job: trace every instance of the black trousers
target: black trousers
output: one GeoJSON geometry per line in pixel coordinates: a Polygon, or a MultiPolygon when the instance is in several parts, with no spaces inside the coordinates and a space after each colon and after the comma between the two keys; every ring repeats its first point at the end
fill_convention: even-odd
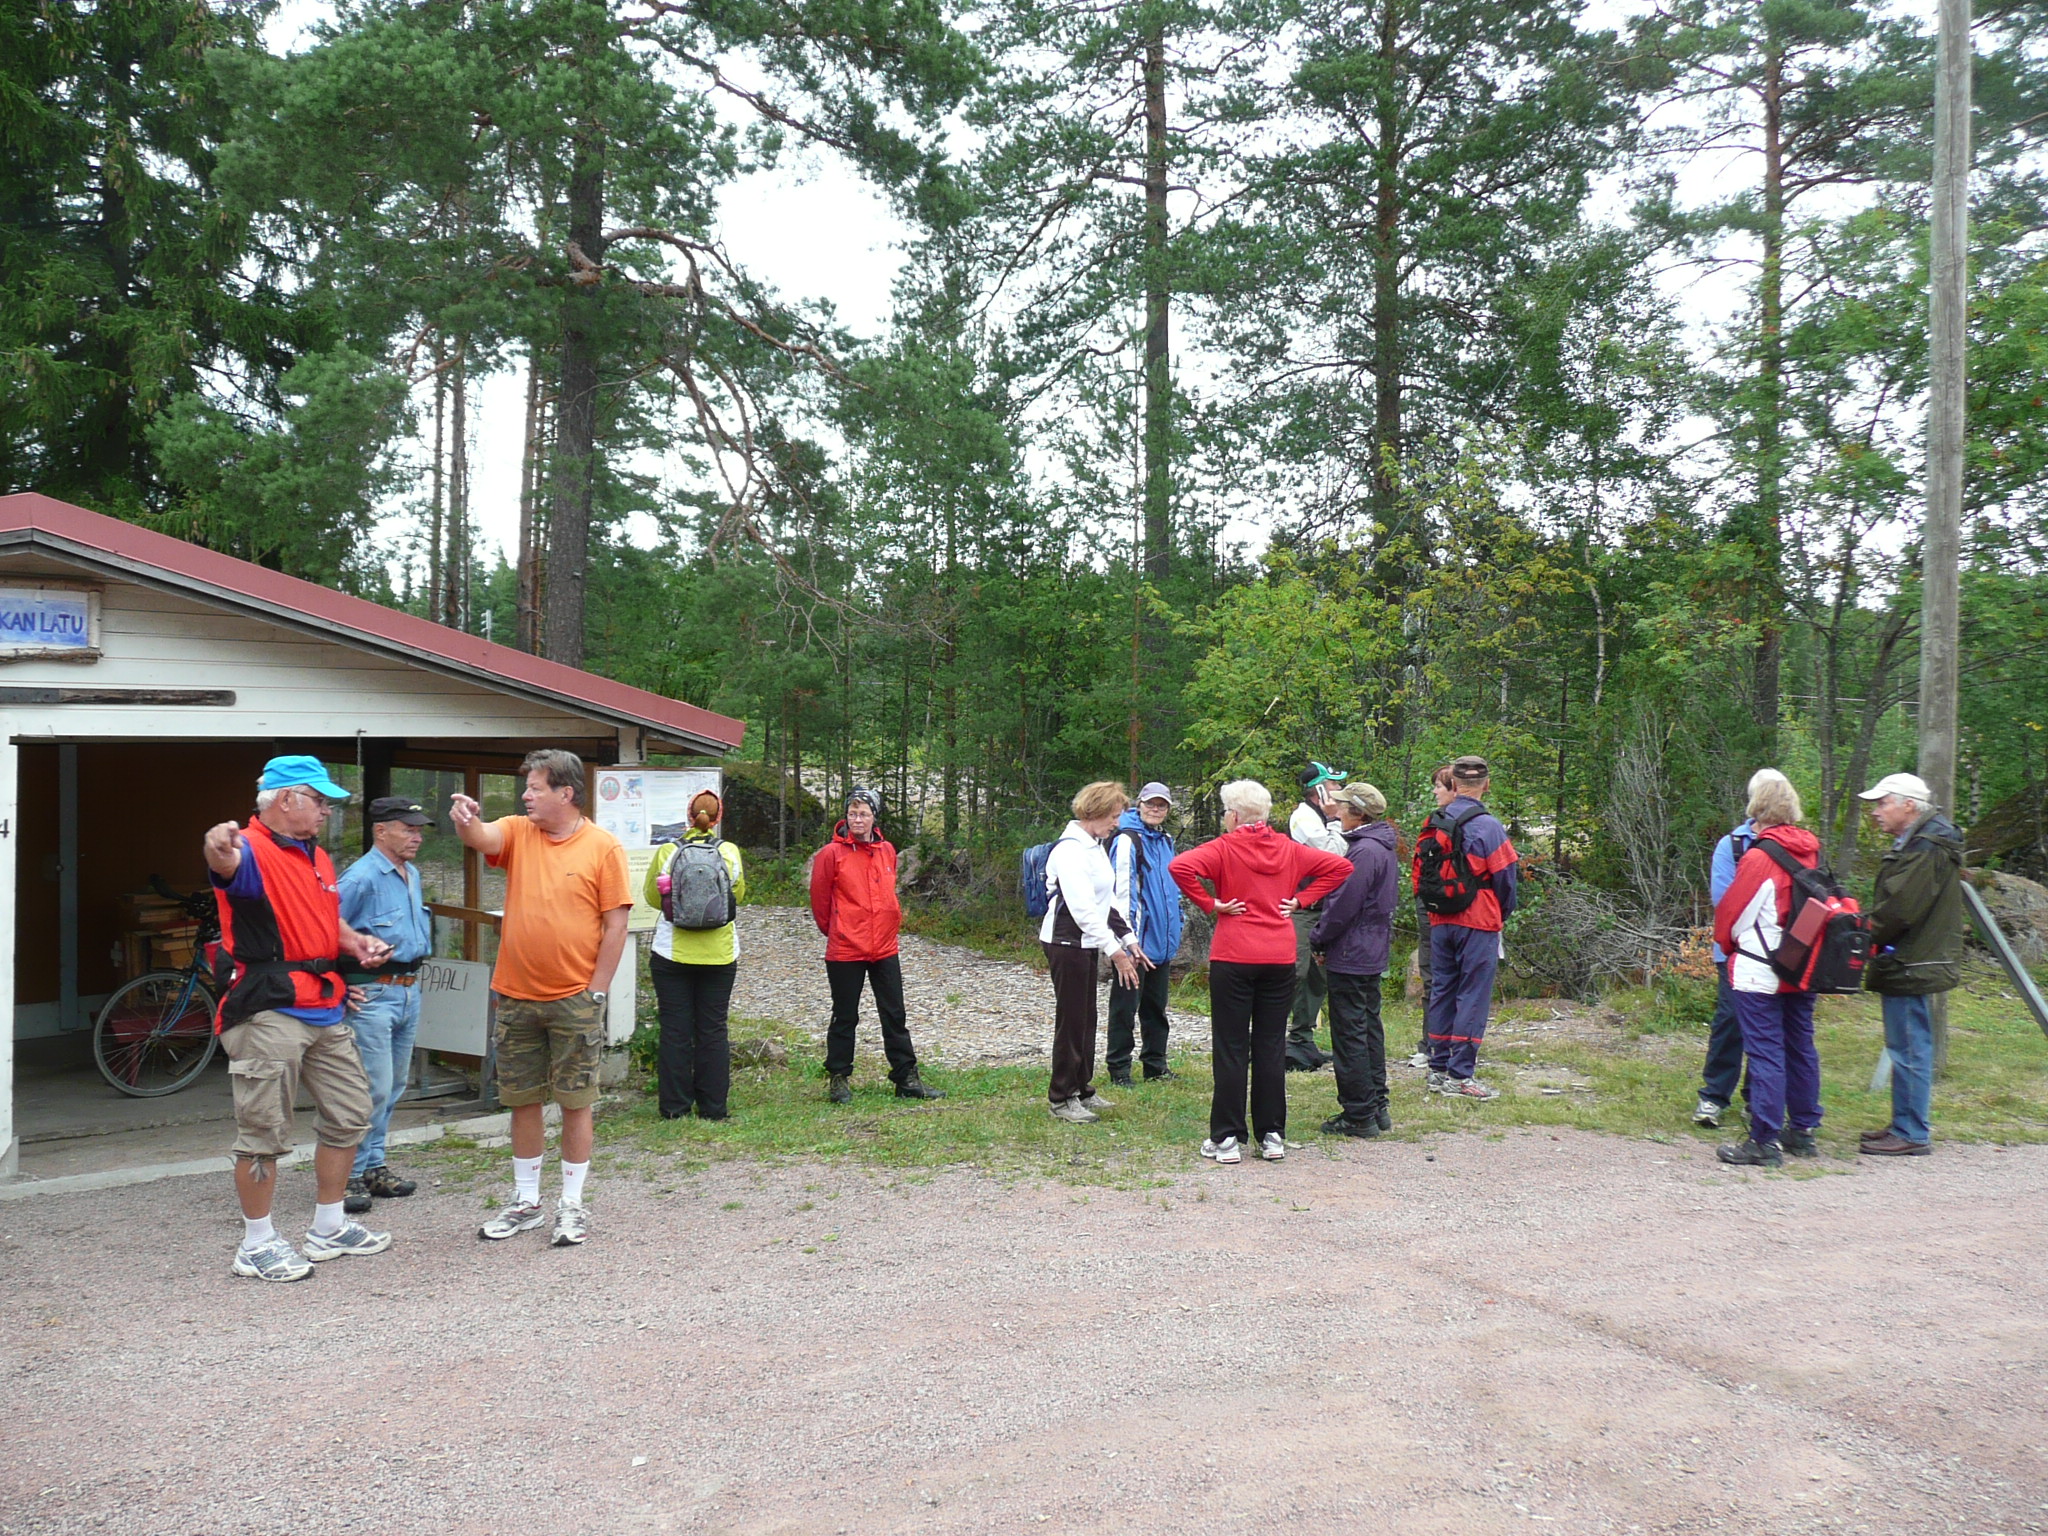
{"type": "Polygon", "coordinates": [[[706,1120],[726,1118],[731,1075],[728,1018],[737,964],[710,965],[677,963],[659,955],[650,955],[650,970],[656,998],[660,1034],[657,1071],[660,1112],[673,1118],[694,1112],[706,1120]]]}
{"type": "Polygon", "coordinates": [[[1285,1132],[1287,1028],[1295,987],[1295,967],[1290,964],[1256,964],[1211,961],[1210,980],[1214,1092],[1211,1109],[1211,1140],[1235,1137],[1242,1143],[1250,1141],[1246,1124],[1247,1070],[1249,1074],[1251,1128],[1259,1135],[1285,1132]]]}
{"type": "Polygon", "coordinates": [[[826,1066],[829,1075],[850,1075],[853,1069],[856,1026],[863,983],[871,985],[891,1080],[899,1085],[917,1070],[917,1059],[907,1026],[900,958],[894,955],[880,960],[826,960],[833,1011],[827,1037],[826,1066]]]}
{"type": "Polygon", "coordinates": [[[1433,986],[1433,969],[1430,913],[1417,901],[1415,908],[1418,932],[1417,949],[1417,962],[1422,992],[1421,1023],[1415,1053],[1427,1056],[1429,1051],[1427,1018],[1429,1001],[1433,986]]]}
{"type": "Polygon", "coordinates": [[[1049,1101],[1055,1105],[1073,1097],[1087,1098],[1093,1091],[1092,1074],[1098,1023],[1097,981],[1098,953],[1095,949],[1040,941],[1048,962],[1056,1002],[1049,1101]]]}
{"type": "Polygon", "coordinates": [[[1337,1094],[1341,1113],[1348,1120],[1362,1122],[1374,1119],[1389,1103],[1385,1040],[1381,1011],[1381,976],[1330,972],[1327,979],[1337,1094]]]}
{"type": "Polygon", "coordinates": [[[1126,988],[1117,979],[1111,982],[1106,1063],[1112,1076],[1130,1071],[1134,1046],[1134,1033],[1141,1032],[1142,1042],[1139,1052],[1144,1069],[1150,1076],[1166,1070],[1169,1030],[1167,1007],[1170,993],[1170,966],[1160,965],[1150,970],[1142,970],[1137,988],[1126,988]]]}
{"type": "Polygon", "coordinates": [[[1327,979],[1325,968],[1314,961],[1308,938],[1319,915],[1315,910],[1302,910],[1293,914],[1292,921],[1296,936],[1296,957],[1293,968],[1294,989],[1286,1055],[1290,1063],[1298,1070],[1311,1070],[1321,1067],[1328,1059],[1317,1044],[1316,1030],[1327,999],[1327,979]]]}

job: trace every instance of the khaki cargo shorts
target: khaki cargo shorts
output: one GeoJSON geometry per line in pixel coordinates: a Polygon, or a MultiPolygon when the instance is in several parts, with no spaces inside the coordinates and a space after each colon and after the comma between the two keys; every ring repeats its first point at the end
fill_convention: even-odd
{"type": "Polygon", "coordinates": [[[272,1160],[291,1150],[294,1137],[294,1106],[302,1080],[314,1103],[316,1138],[320,1145],[353,1150],[359,1146],[368,1128],[374,1104],[351,1028],[344,1022],[325,1027],[309,1025],[280,1012],[264,1010],[222,1031],[220,1043],[228,1057],[238,1133],[232,1149],[233,1156],[272,1160]]]}
{"type": "Polygon", "coordinates": [[[537,1104],[550,1097],[565,1110],[590,1108],[599,1096],[601,1056],[607,1031],[603,1007],[586,991],[562,999],[540,1002],[497,996],[495,1018],[496,1075],[500,1102],[509,1107],[537,1104]]]}

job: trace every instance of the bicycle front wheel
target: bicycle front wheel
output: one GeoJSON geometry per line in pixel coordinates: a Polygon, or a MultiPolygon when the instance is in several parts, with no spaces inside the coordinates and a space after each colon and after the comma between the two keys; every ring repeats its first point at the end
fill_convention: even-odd
{"type": "Polygon", "coordinates": [[[162,971],[147,973],[124,985],[109,998],[95,1021],[93,1040],[95,1062],[105,1079],[121,1093],[139,1097],[156,1097],[176,1092],[191,1083],[212,1059],[217,1043],[214,1028],[215,1000],[211,991],[192,972],[162,971]]]}

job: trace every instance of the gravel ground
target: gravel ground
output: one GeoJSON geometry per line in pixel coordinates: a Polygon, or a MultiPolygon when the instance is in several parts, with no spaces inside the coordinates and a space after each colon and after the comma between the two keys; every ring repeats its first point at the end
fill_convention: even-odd
{"type": "MultiPolygon", "coordinates": [[[[909,1027],[921,1061],[945,1066],[1050,1057],[1053,1018],[1051,986],[1046,976],[1022,964],[905,934],[900,950],[909,1027]]],[[[806,908],[761,906],[740,908],[740,957],[732,1005],[734,1016],[784,1020],[809,1030],[822,1047],[832,1008],[823,960],[825,943],[806,908]]],[[[1207,1016],[1169,1011],[1173,1047],[1207,1053],[1209,1045],[1207,1016]]],[[[879,1029],[870,993],[863,992],[859,1045],[879,1055],[879,1029]]],[[[1104,969],[1101,1029],[1106,1032],[1108,972],[1104,969]]]]}
{"type": "MultiPolygon", "coordinates": [[[[399,1242],[386,1256],[328,1264],[307,1284],[270,1288],[226,1274],[237,1229],[225,1180],[197,1179],[0,1206],[1,1532],[589,1532],[1388,1531],[1486,1536],[1500,1532],[2009,1533],[2048,1527],[2048,1236],[2048,1149],[1945,1148],[1926,1162],[1822,1165],[1826,1177],[1723,1177],[1698,1149],[1533,1131],[1303,1150],[1281,1165],[1192,1166],[1167,1188],[1125,1192],[1001,1181],[965,1171],[909,1180],[856,1166],[644,1165],[593,1181],[596,1236],[580,1251],[473,1239],[480,1198],[455,1160],[417,1197],[379,1207],[399,1242]]],[[[287,1173],[281,1209],[306,1209],[307,1176],[287,1173]]]]}

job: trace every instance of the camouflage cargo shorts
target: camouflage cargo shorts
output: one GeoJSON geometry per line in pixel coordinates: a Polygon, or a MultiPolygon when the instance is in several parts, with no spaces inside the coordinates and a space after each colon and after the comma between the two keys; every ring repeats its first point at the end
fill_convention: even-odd
{"type": "Polygon", "coordinates": [[[538,1104],[550,1097],[564,1109],[589,1108],[599,1096],[600,1063],[606,1028],[603,1006],[586,991],[565,998],[543,1002],[497,996],[495,1019],[496,1070],[499,1101],[509,1107],[538,1104]]]}

